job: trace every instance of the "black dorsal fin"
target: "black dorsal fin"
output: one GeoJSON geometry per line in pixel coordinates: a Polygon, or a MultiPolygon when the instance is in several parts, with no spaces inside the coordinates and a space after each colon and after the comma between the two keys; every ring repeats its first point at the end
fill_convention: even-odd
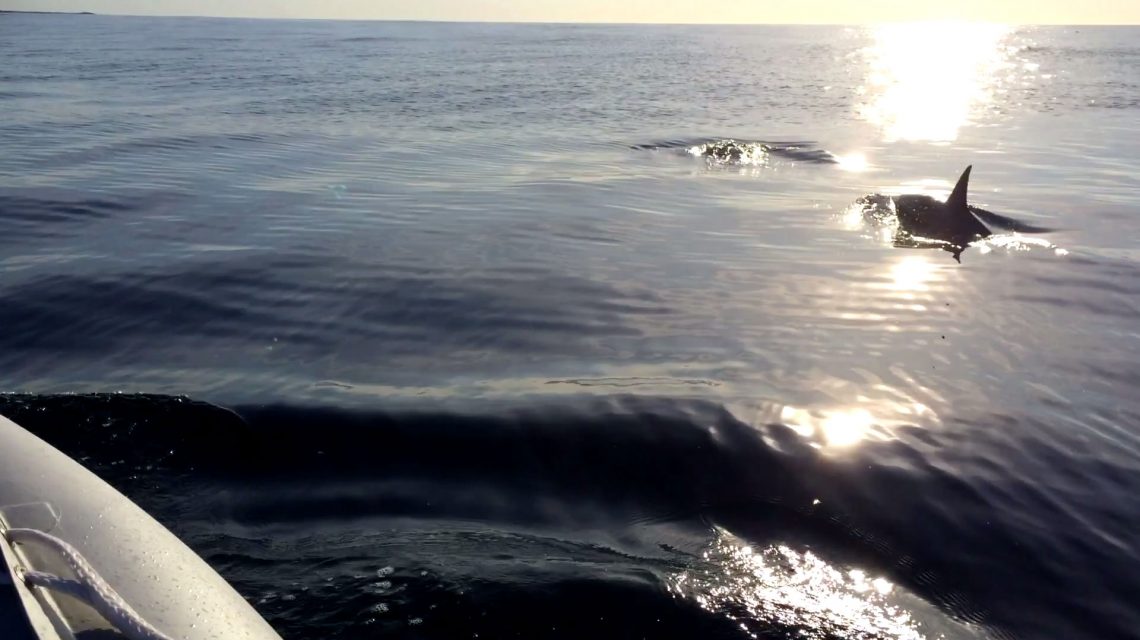
{"type": "Polygon", "coordinates": [[[972,166],[967,166],[950,195],[946,201],[946,206],[952,210],[957,210],[968,211],[967,200],[967,195],[968,183],[972,166]]]}

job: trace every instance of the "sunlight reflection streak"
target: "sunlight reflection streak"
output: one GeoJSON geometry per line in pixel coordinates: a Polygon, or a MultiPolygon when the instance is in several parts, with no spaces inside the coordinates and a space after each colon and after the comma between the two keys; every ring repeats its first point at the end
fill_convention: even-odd
{"type": "Polygon", "coordinates": [[[860,116],[881,128],[886,140],[949,142],[957,139],[960,128],[966,125],[979,107],[992,101],[999,73],[1014,66],[1009,59],[1009,50],[1001,44],[1011,30],[1005,25],[969,23],[939,22],[883,25],[874,29],[872,45],[861,51],[867,65],[866,77],[860,92],[865,100],[857,107],[860,116]]]}

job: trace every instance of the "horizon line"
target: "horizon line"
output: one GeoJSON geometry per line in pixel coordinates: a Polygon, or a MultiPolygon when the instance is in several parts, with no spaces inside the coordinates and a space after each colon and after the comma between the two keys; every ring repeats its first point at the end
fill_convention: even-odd
{"type": "Polygon", "coordinates": [[[853,27],[898,24],[986,24],[1018,27],[1139,27],[1140,23],[1018,23],[989,20],[973,20],[956,18],[944,19],[929,19],[844,23],[800,22],[668,22],[643,21],[633,22],[546,20],[465,20],[418,18],[379,18],[260,16],[240,16],[173,14],[147,14],[81,11],[44,11],[0,8],[0,13],[39,15],[82,15],[108,17],[167,18],[190,19],[316,21],[361,22],[389,22],[443,24],[551,25],[584,26],[710,26],[733,27],[777,26],[834,27],[853,27]]]}

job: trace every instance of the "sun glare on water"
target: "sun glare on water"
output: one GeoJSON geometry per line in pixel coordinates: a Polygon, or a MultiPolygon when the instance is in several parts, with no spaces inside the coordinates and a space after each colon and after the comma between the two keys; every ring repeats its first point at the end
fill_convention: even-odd
{"type": "Polygon", "coordinates": [[[945,22],[894,24],[875,27],[872,33],[872,44],[860,52],[866,63],[866,72],[858,111],[863,118],[880,127],[886,140],[948,142],[956,140],[960,129],[969,122],[979,108],[991,102],[1002,72],[1011,67],[1010,50],[1004,44],[1011,29],[1005,25],[945,22]]]}
{"type": "Polygon", "coordinates": [[[898,640],[925,640],[920,623],[908,611],[894,602],[895,585],[884,578],[871,576],[862,570],[834,565],[809,550],[800,550],[781,544],[755,548],[720,528],[715,528],[716,537],[710,547],[692,567],[673,577],[669,585],[670,591],[680,597],[691,599],[706,610],[723,615],[739,623],[741,630],[751,637],[770,637],[772,630],[779,630],[797,638],[834,638],[898,640]]]}
{"type": "Polygon", "coordinates": [[[892,264],[889,271],[889,286],[893,291],[907,293],[928,291],[932,281],[938,278],[940,269],[925,256],[908,256],[892,264]]]}
{"type": "Polygon", "coordinates": [[[851,172],[863,172],[868,170],[869,164],[865,155],[860,152],[853,152],[848,154],[836,155],[835,160],[840,170],[851,172]]]}

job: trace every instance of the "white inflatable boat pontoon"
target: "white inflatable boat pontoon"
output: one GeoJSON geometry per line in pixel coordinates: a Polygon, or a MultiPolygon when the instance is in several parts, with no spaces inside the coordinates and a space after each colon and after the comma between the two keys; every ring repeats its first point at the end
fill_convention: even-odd
{"type": "Polygon", "coordinates": [[[190,549],[135,504],[72,459],[0,415],[0,640],[281,640],[273,630],[238,593],[190,549]]]}

